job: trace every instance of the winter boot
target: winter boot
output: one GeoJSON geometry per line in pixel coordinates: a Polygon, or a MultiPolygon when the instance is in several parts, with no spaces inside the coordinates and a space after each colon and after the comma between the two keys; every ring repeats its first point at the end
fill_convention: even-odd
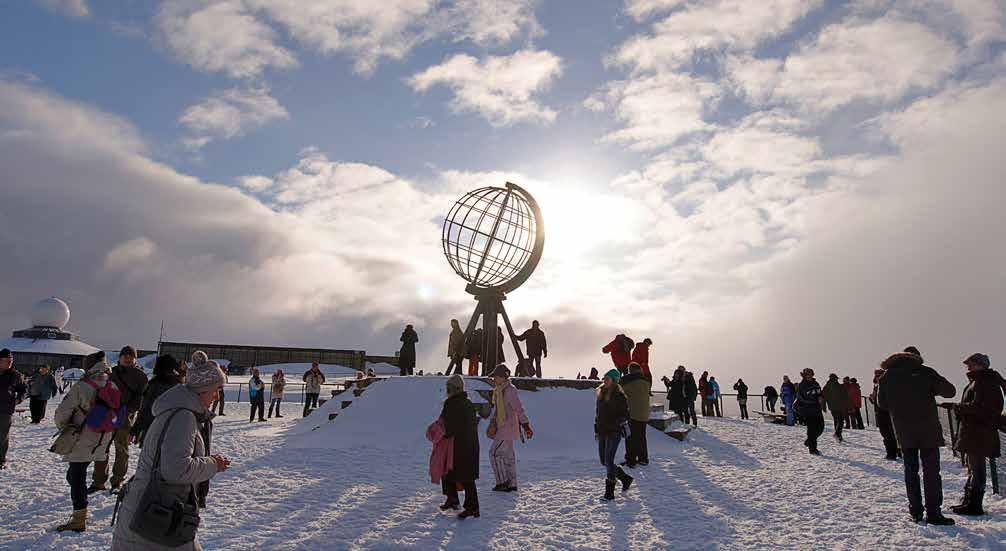
{"type": "Polygon", "coordinates": [[[86,528],[87,509],[74,510],[69,521],[64,524],[57,526],[56,530],[59,532],[69,531],[78,532],[84,532],[86,528]]]}
{"type": "Polygon", "coordinates": [[[604,500],[614,500],[615,496],[614,495],[614,489],[616,484],[616,480],[606,479],[605,484],[605,489],[604,500]]]}
{"type": "Polygon", "coordinates": [[[474,509],[470,510],[466,509],[457,515],[459,520],[463,520],[469,517],[480,518],[480,513],[478,509],[474,509]]]}
{"type": "Polygon", "coordinates": [[[964,494],[960,504],[951,506],[950,508],[952,512],[959,514],[963,510],[968,510],[971,505],[971,493],[966,487],[964,494]]]}
{"type": "Polygon", "coordinates": [[[455,499],[448,498],[444,504],[440,506],[440,511],[454,510],[458,510],[460,505],[459,501],[455,499]]]}
{"type": "Polygon", "coordinates": [[[955,520],[945,517],[940,511],[936,511],[931,513],[927,513],[926,518],[926,523],[931,525],[942,526],[951,526],[955,524],[955,520]]]}
{"type": "Polygon", "coordinates": [[[952,509],[955,513],[966,516],[981,516],[985,514],[983,507],[983,493],[972,493],[966,497],[967,505],[959,509],[956,507],[952,507],[952,509]]]}
{"type": "Polygon", "coordinates": [[[96,484],[92,483],[87,490],[88,495],[107,490],[104,484],[96,484]]]}
{"type": "Polygon", "coordinates": [[[622,486],[622,492],[626,492],[630,487],[634,479],[623,471],[620,467],[617,474],[617,479],[621,482],[622,486]]]}

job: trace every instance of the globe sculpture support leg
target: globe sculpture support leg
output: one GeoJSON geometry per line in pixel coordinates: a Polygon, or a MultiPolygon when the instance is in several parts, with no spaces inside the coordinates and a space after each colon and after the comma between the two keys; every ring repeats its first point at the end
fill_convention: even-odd
{"type": "Polygon", "coordinates": [[[501,345],[498,341],[498,316],[502,316],[507,332],[513,345],[518,362],[514,371],[514,375],[523,375],[523,367],[526,363],[523,353],[519,346],[510,321],[502,302],[506,296],[499,294],[481,294],[476,296],[478,303],[465,332],[466,343],[471,337],[481,317],[483,331],[482,356],[482,375],[489,375],[500,362],[498,356],[501,345]]]}

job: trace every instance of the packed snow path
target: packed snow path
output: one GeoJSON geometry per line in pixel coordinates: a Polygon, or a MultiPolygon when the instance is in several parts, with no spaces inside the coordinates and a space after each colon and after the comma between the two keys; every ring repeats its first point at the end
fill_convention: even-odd
{"type": "MultiPolygon", "coordinates": [[[[806,454],[802,429],[732,419],[699,419],[700,427],[682,444],[650,430],[650,465],[630,472],[637,478],[631,490],[611,503],[602,502],[603,477],[592,439],[591,395],[588,391],[556,390],[520,393],[536,430],[535,440],[518,445],[520,488],[514,495],[490,492],[493,483],[485,441],[482,448],[479,486],[482,518],[462,521],[437,509],[443,498],[427,476],[429,445],[415,427],[424,427],[439,411],[443,378],[378,382],[329,424],[324,410],[300,423],[297,404],[285,404],[286,418],[268,423],[247,423],[247,404],[228,404],[228,416],[216,420],[214,450],[233,458],[232,468],[214,479],[199,538],[206,549],[622,549],[883,548],[992,549],[1006,546],[1006,501],[987,493],[987,516],[977,519],[955,516],[957,527],[939,528],[908,522],[900,464],[885,461],[877,432],[848,430],[846,444],[837,444],[826,430],[820,458],[806,454]]],[[[0,549],[108,549],[111,539],[110,521],[114,499],[106,494],[91,496],[89,531],[81,535],[56,535],[51,528],[66,518],[70,509],[64,464],[46,450],[52,425],[32,426],[20,418],[15,422],[9,469],[0,473],[0,549]]],[[[947,505],[958,500],[965,476],[958,462],[943,450],[944,485],[947,505]]]]}

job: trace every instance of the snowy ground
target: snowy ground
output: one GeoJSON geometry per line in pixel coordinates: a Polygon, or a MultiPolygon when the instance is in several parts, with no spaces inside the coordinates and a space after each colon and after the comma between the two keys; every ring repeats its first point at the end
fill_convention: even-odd
{"type": "MultiPolygon", "coordinates": [[[[233,458],[232,469],[214,479],[200,537],[206,549],[583,549],[922,548],[955,549],[1002,548],[1006,543],[1006,500],[989,495],[985,506],[990,514],[980,519],[957,517],[958,527],[940,528],[908,523],[900,464],[885,462],[879,436],[875,431],[852,431],[841,445],[826,437],[822,445],[823,457],[811,457],[802,446],[802,430],[733,419],[704,419],[684,444],[650,430],[650,466],[633,471],[637,479],[631,491],[610,504],[600,501],[603,475],[591,436],[591,393],[564,389],[521,394],[536,430],[535,440],[518,445],[520,489],[516,494],[495,494],[484,442],[479,486],[482,517],[461,522],[437,509],[443,498],[427,476],[429,446],[420,431],[438,414],[443,378],[393,379],[375,384],[343,411],[339,398],[301,423],[297,405],[289,404],[281,421],[247,423],[247,404],[232,405],[216,425],[214,449],[233,458]],[[334,422],[327,422],[328,410],[340,412],[334,422]]],[[[107,549],[111,539],[109,524],[114,499],[108,495],[91,496],[91,528],[83,535],[56,535],[50,528],[64,520],[70,509],[64,464],[46,450],[52,425],[32,426],[18,418],[14,428],[9,470],[0,472],[0,549],[107,549]]],[[[948,504],[958,499],[965,478],[959,463],[943,451],[944,486],[948,504]]]]}

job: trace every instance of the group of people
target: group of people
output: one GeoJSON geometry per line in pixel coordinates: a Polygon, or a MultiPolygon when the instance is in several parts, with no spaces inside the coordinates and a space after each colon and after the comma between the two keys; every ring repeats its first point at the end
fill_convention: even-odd
{"type": "MultiPolygon", "coordinates": [[[[447,352],[449,363],[445,374],[449,376],[455,374],[461,375],[464,369],[463,363],[466,358],[468,362],[467,376],[490,376],[490,366],[486,360],[485,335],[483,328],[475,328],[467,338],[457,319],[452,319],[447,352]]],[[[516,375],[542,378],[542,359],[548,357],[547,340],[538,320],[533,320],[532,326],[519,335],[514,335],[517,342],[525,342],[526,350],[526,358],[518,362],[516,375]]],[[[502,328],[497,325],[497,359],[497,364],[506,363],[503,343],[504,339],[502,328]]],[[[400,352],[400,361],[404,353],[400,352]]]]}
{"type": "MultiPolygon", "coordinates": [[[[700,410],[703,417],[710,416],[722,417],[722,412],[720,404],[721,394],[719,385],[715,378],[709,375],[708,371],[704,371],[697,382],[693,374],[680,364],[675,370],[670,379],[665,376],[661,379],[666,388],[669,411],[674,412],[682,423],[697,426],[697,418],[695,406],[695,400],[701,397],[700,410]]],[[[733,386],[737,392],[742,418],[747,418],[747,386],[740,380],[733,386]]]]}

